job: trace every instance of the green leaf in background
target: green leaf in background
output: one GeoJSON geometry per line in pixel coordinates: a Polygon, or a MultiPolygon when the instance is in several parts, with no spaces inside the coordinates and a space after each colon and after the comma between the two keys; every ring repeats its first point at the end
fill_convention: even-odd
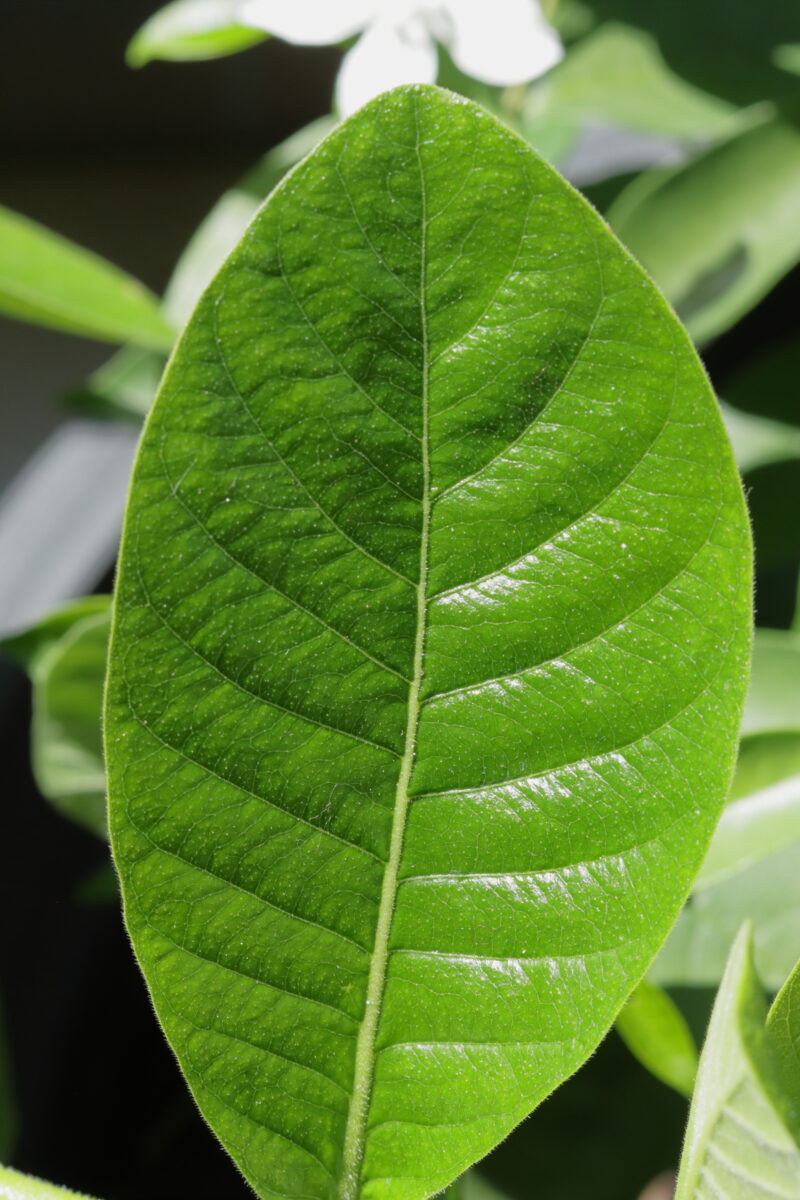
{"type": "Polygon", "coordinates": [[[705,0],[701,3],[682,0],[586,0],[597,19],[621,21],[643,29],[655,38],[670,68],[695,86],[738,105],[747,105],[766,99],[779,99],[789,103],[796,94],[792,82],[773,62],[775,46],[796,40],[798,27],[796,5],[780,2],[761,5],[745,0],[705,0]]]}
{"type": "Polygon", "coordinates": [[[781,989],[770,1010],[768,1021],[768,1030],[778,1058],[781,1075],[781,1090],[786,1102],[789,1124],[796,1134],[800,1127],[800,961],[781,989]]]}
{"type": "Polygon", "coordinates": [[[129,66],[140,67],[154,60],[183,61],[209,60],[238,52],[264,41],[269,35],[264,31],[244,24],[237,17],[242,6],[240,0],[175,0],[152,15],[137,32],[128,46],[126,56],[129,66]]]}
{"type": "Polygon", "coordinates": [[[33,686],[33,710],[31,736],[31,760],[36,783],[43,795],[63,814],[104,837],[106,833],[105,802],[105,777],[102,754],[101,711],[109,627],[109,596],[93,596],[72,603],[54,613],[34,629],[0,644],[1,648],[21,660],[30,672],[33,686]]]}
{"type": "MultiPolygon", "coordinates": [[[[263,200],[289,169],[314,148],[336,123],[333,117],[324,117],[311,123],[266,153],[258,164],[233,188],[224,193],[195,232],[178,261],[164,295],[163,310],[177,328],[185,323],[203,291],[241,236],[263,200]]],[[[73,390],[66,399],[70,404],[91,415],[142,419],[150,407],[163,371],[165,356],[134,347],[123,347],[95,372],[83,387],[73,390]]]]}
{"type": "Polygon", "coordinates": [[[779,1057],[766,1029],[767,1010],[763,994],[753,967],[750,928],[745,925],[735,941],[716,1000],[700,1064],[674,1200],[800,1200],[800,1149],[789,1127],[789,1103],[783,1095],[779,1057]]]}
{"type": "Polygon", "coordinates": [[[161,1020],[203,1112],[260,1195],[415,1199],[438,1191],[498,1141],[591,1053],[653,955],[688,890],[728,785],[750,650],[749,532],[738,477],[703,370],[672,313],[593,210],[522,142],[482,110],[433,88],[402,88],[370,104],[332,134],[274,193],[195,311],[168,370],[137,457],[121,555],[106,715],[112,838],[131,935],[161,1020]]]}
{"type": "Polygon", "coordinates": [[[758,124],[701,155],[682,168],[645,172],[624,190],[610,208],[608,218],[613,229],[648,270],[685,321],[695,340],[702,343],[725,331],[756,304],[800,258],[800,222],[796,219],[800,200],[800,131],[786,122],[774,121],[758,124]]]}
{"type": "Polygon", "coordinates": [[[692,1093],[697,1065],[697,1051],[692,1034],[681,1012],[667,993],[647,980],[643,980],[637,987],[617,1017],[616,1029],[632,1053],[653,1075],[688,1098],[692,1093]]]}
{"type": "Polygon", "coordinates": [[[744,918],[753,920],[758,971],[769,986],[778,988],[797,959],[800,922],[800,635],[790,631],[756,630],[750,687],[743,717],[739,757],[730,796],[697,879],[693,895],[651,972],[651,978],[663,984],[715,985],[722,976],[729,946],[744,918]]]}
{"type": "Polygon", "coordinates": [[[102,258],[19,214],[0,206],[0,312],[18,319],[105,341],[131,343],[138,346],[168,350],[172,344],[173,333],[154,296],[140,283],[102,258]]]}
{"type": "Polygon", "coordinates": [[[691,896],[665,946],[650,970],[648,978],[660,986],[715,987],[723,975],[728,948],[742,921],[752,919],[754,930],[755,960],[760,978],[769,989],[778,990],[797,959],[800,924],[800,843],[795,843],[707,887],[702,887],[691,896]]]}
{"type": "Polygon", "coordinates": [[[51,1184],[7,1167],[0,1166],[0,1200],[92,1200],[84,1194],[51,1184]]]}
{"type": "Polygon", "coordinates": [[[721,402],[720,408],[739,468],[743,474],[760,466],[800,458],[800,427],[792,426],[769,418],[756,416],[741,411],[721,402]]]}
{"type": "Polygon", "coordinates": [[[552,113],[563,119],[570,118],[577,124],[604,122],[628,128],[701,142],[729,135],[739,119],[736,107],[685,82],[668,68],[653,36],[631,26],[612,21],[598,27],[569,49],[563,61],[530,89],[526,98],[523,127],[552,113]]]}
{"type": "Polygon", "coordinates": [[[790,73],[800,75],[800,43],[794,43],[792,44],[787,44],[776,47],[773,56],[774,62],[782,69],[790,73]]]}

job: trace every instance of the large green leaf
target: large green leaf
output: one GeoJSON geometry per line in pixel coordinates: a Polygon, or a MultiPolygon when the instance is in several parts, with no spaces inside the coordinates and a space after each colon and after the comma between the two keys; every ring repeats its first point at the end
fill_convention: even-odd
{"type": "Polygon", "coordinates": [[[677,1186],[675,1200],[800,1200],[800,1149],[792,1133],[790,1107],[784,1094],[778,1055],[766,1028],[767,1008],[753,967],[750,929],[745,926],[733,946],[713,1012],[701,1060],[677,1186]]]}
{"type": "Polygon", "coordinates": [[[0,312],[27,321],[106,341],[131,343],[150,348],[169,349],[173,337],[171,328],[159,309],[157,300],[144,286],[121,270],[94,254],[15,212],[0,207],[0,312]]]}
{"type": "Polygon", "coordinates": [[[51,1184],[34,1177],[7,1167],[0,1166],[0,1200],[91,1200],[83,1193],[77,1193],[71,1190],[51,1184]]]}
{"type": "Polygon", "coordinates": [[[691,345],[659,295],[585,202],[524,144],[485,112],[434,88],[402,88],[376,101],[338,129],[276,190],[199,305],[171,362],[139,450],[124,534],[110,661],[106,724],[113,848],[122,877],[127,922],[159,1015],[202,1110],[261,1196],[421,1197],[440,1189],[497,1141],[590,1054],[650,960],[688,890],[729,782],[749,647],[749,541],[740,485],[713,398],[691,345]]]}
{"type": "Polygon", "coordinates": [[[724,331],[756,304],[800,258],[800,223],[795,219],[800,199],[800,131],[788,123],[773,121],[756,125],[678,169],[648,173],[628,185],[608,213],[610,224],[665,291],[697,341],[703,342],[724,331]]]}

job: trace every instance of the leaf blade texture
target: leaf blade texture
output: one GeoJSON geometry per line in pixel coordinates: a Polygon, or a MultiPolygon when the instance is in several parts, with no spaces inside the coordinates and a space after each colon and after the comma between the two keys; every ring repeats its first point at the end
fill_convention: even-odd
{"type": "Polygon", "coordinates": [[[127,516],[111,652],[106,724],[112,842],[123,885],[128,924],[159,1015],[205,1115],[261,1196],[420,1197],[441,1189],[519,1121],[591,1052],[665,936],[712,829],[731,769],[749,645],[749,546],[740,486],[713,400],[689,342],[652,286],[587,205],[522,142],[479,108],[429,87],[391,92],[339,128],[274,193],[190,320],[145,430],[127,516]]]}

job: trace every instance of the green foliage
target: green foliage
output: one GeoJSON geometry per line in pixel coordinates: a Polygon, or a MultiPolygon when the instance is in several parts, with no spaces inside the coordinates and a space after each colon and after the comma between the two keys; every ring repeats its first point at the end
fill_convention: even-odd
{"type": "Polygon", "coordinates": [[[131,935],[161,1020],[202,1110],[260,1196],[423,1197],[441,1188],[489,1148],[588,1056],[653,955],[689,887],[728,785],[749,649],[749,540],[740,487],[712,396],[694,352],[666,305],[593,211],[521,142],[480,109],[430,88],[404,88],[381,98],[335,132],[273,195],[196,309],[167,372],[138,456],[121,557],[106,717],[112,835],[131,935]]]}
{"type": "Polygon", "coordinates": [[[723,815],[695,886],[709,886],[800,840],[800,636],[793,632],[758,630],[755,640],[750,689],[741,731],[742,739],[730,802],[723,815]]]}
{"type": "Polygon", "coordinates": [[[797,39],[797,16],[794,4],[780,2],[761,5],[747,0],[647,0],[588,0],[596,19],[622,21],[643,29],[656,38],[662,53],[673,71],[699,88],[739,105],[747,105],[767,98],[789,102],[796,93],[791,81],[774,62],[775,47],[797,39]]]}
{"type": "Polygon", "coordinates": [[[730,944],[745,918],[753,919],[758,971],[769,986],[778,988],[793,965],[798,949],[795,933],[800,924],[800,636],[788,631],[758,630],[755,638],[750,688],[743,718],[738,762],[727,806],[695,884],[695,892],[653,969],[652,978],[667,984],[715,985],[721,978],[730,944]]]}
{"type": "Polygon", "coordinates": [[[60,812],[104,837],[106,829],[105,808],[105,784],[100,719],[109,625],[109,597],[97,596],[76,601],[52,614],[32,630],[0,644],[0,648],[21,660],[30,672],[33,688],[33,714],[31,736],[31,758],[34,775],[40,791],[60,812]]]}
{"type": "Polygon", "coordinates": [[[269,35],[264,31],[245,25],[236,18],[241,5],[240,0],[175,0],[152,15],[137,32],[128,46],[127,61],[132,67],[140,67],[154,60],[180,61],[184,62],[212,59],[241,51],[265,40],[269,35]]]}
{"type": "MultiPolygon", "coordinates": [[[[790,1200],[800,1199],[800,1149],[793,1135],[790,1107],[784,1092],[780,1056],[766,1027],[766,1004],[753,967],[750,929],[745,926],[736,939],[719,990],[700,1063],[675,1200],[768,1200],[777,1196],[790,1200]]],[[[792,1037],[798,1036],[797,1011],[788,1004],[784,1006],[783,1029],[788,1019],[792,1037]]]]}
{"type": "MultiPolygon", "coordinates": [[[[269,151],[237,185],[223,194],[191,238],[175,267],[164,296],[163,310],[178,328],[187,320],[202,292],[238,241],[261,202],[289,169],[314,148],[321,138],[335,126],[333,118],[325,117],[313,122],[269,151]]],[[[86,385],[71,394],[70,401],[81,409],[97,415],[141,419],[147,412],[155,395],[165,362],[165,356],[131,346],[122,348],[90,377],[86,385]]]]}
{"type": "Polygon", "coordinates": [[[769,1014],[768,1027],[771,1039],[777,1055],[781,1092],[785,1105],[785,1112],[789,1126],[797,1134],[800,1129],[800,961],[781,989],[773,1004],[769,1014]]]}
{"type": "Polygon", "coordinates": [[[139,346],[168,350],[173,340],[172,330],[151,293],[126,273],[94,254],[15,212],[0,207],[0,312],[22,320],[44,325],[104,341],[132,343],[139,346]]]}
{"type": "Polygon", "coordinates": [[[783,422],[742,412],[726,404],[721,404],[721,410],[738,465],[742,472],[746,473],[760,466],[800,458],[800,427],[788,425],[783,422]]]}
{"type": "Polygon", "coordinates": [[[800,200],[800,132],[790,124],[774,120],[749,128],[679,168],[649,172],[635,179],[616,200],[608,214],[612,227],[655,279],[699,343],[705,342],[728,329],[746,312],[800,259],[800,225],[795,218],[800,200]]]}
{"type": "Polygon", "coordinates": [[[684,1096],[691,1096],[697,1067],[697,1052],[693,1036],[680,1010],[666,992],[645,979],[636,988],[617,1018],[616,1029],[630,1050],[650,1072],[684,1096]]]}
{"type": "Polygon", "coordinates": [[[77,1193],[68,1189],[51,1184],[7,1167],[0,1166],[0,1199],[5,1200],[92,1200],[83,1193],[77,1193]]]}
{"type": "Polygon", "coordinates": [[[606,122],[628,128],[695,140],[712,139],[731,134],[739,117],[735,106],[690,85],[669,70],[652,35],[629,25],[609,21],[595,29],[572,48],[561,63],[530,89],[526,103],[525,127],[534,117],[571,118],[577,127],[589,121],[606,122]]]}
{"type": "Polygon", "coordinates": [[[793,74],[800,74],[800,42],[776,46],[773,57],[776,64],[784,70],[793,74]]]}

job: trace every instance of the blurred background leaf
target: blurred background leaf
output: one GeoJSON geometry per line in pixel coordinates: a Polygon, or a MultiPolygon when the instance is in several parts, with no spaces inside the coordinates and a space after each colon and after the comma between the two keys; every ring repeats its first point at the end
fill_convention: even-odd
{"type": "Polygon", "coordinates": [[[636,179],[618,196],[607,214],[612,227],[655,279],[700,344],[724,332],[760,300],[775,283],[800,260],[800,132],[785,122],[766,120],[698,156],[683,167],[647,173],[636,179]]]}
{"type": "Polygon", "coordinates": [[[697,1068],[698,1055],[693,1036],[681,1011],[666,992],[647,980],[643,980],[634,991],[617,1018],[616,1029],[630,1051],[653,1075],[685,1097],[691,1097],[697,1068]]]}
{"type": "Polygon", "coordinates": [[[73,333],[114,342],[132,342],[138,345],[168,350],[173,342],[173,330],[162,314],[156,299],[145,287],[120,269],[35,222],[0,206],[0,312],[19,319],[47,325],[73,333]]]}
{"type": "Polygon", "coordinates": [[[35,628],[0,645],[25,664],[33,683],[33,711],[31,731],[31,761],[36,782],[43,795],[64,815],[92,830],[100,837],[106,837],[105,786],[101,731],[101,713],[110,616],[110,597],[87,597],[56,611],[35,628]]]}
{"type": "Polygon", "coordinates": [[[240,0],[175,0],[157,11],[137,32],[129,44],[126,57],[130,66],[139,67],[157,59],[178,62],[201,61],[236,53],[264,41],[269,36],[265,32],[243,24],[236,18],[241,5],[240,0]]]}
{"type": "Polygon", "coordinates": [[[757,630],[754,647],[751,683],[743,720],[739,757],[729,800],[687,906],[650,973],[651,979],[662,984],[704,986],[719,983],[731,942],[744,919],[752,918],[758,970],[767,985],[778,988],[800,954],[800,635],[789,631],[757,630]]]}

